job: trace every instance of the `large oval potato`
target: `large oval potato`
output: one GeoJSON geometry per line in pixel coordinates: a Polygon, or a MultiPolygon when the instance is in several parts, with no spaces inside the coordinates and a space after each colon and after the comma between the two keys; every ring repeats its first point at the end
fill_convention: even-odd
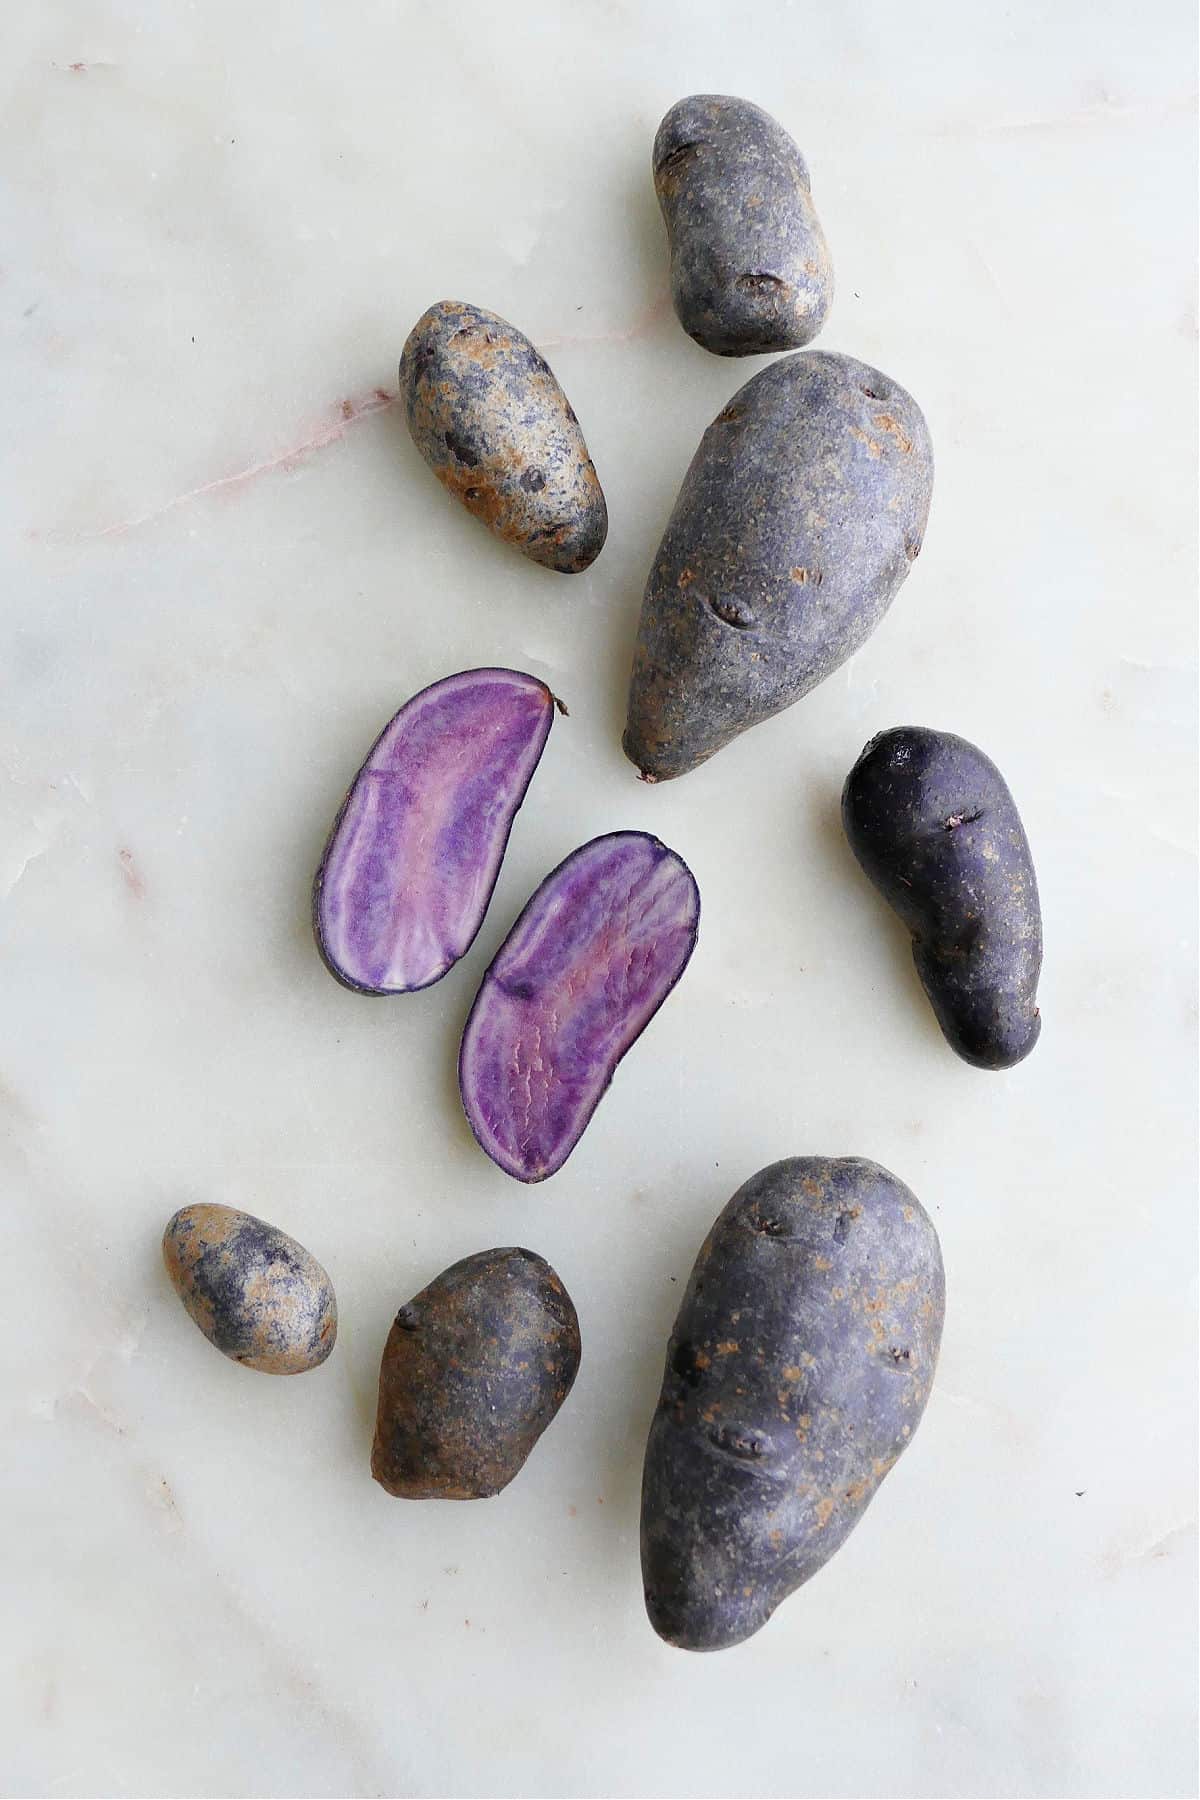
{"type": "Polygon", "coordinates": [[[742,732],[796,702],[846,660],[878,625],[921,548],[932,491],[932,448],[922,412],[908,393],[878,371],[841,354],[810,352],[779,360],[743,386],[706,432],[684,480],[645,589],[632,675],[624,747],[645,778],[656,782],[689,772],[742,732]]]}
{"type": "Polygon", "coordinates": [[[676,314],[687,333],[706,349],[721,355],[744,355],[799,348],[819,332],[832,300],[834,271],[813,203],[807,163],[791,137],[771,115],[749,101],[730,96],[702,94],[681,100],[663,117],[653,148],[654,183],[670,241],[672,295],[676,314]]]}
{"type": "Polygon", "coordinates": [[[846,781],[842,799],[843,828],[860,866],[912,933],[914,962],[946,1039],[961,1057],[977,1067],[1003,1070],[1022,1060],[1036,1044],[1042,1026],[1036,997],[1042,958],[1042,926],[1037,884],[1028,841],[1012,795],[995,764],[973,744],[956,735],[927,728],[901,727],[878,734],[864,749],[846,781]]]}
{"type": "Polygon", "coordinates": [[[661,1395],[649,1435],[644,1472],[641,1546],[647,1611],[659,1636],[684,1649],[709,1650],[735,1645],[758,1630],[784,1599],[819,1570],[842,1544],[917,1428],[933,1381],[944,1313],[944,1278],[937,1232],[913,1194],[889,1172],[866,1160],[802,1157],[775,1163],[744,1184],[720,1214],[698,1256],[670,1340],[661,1395]]]}
{"type": "Polygon", "coordinates": [[[592,563],[605,543],[608,521],[605,499],[577,418],[549,365],[526,336],[496,314],[474,305],[447,301],[429,308],[406,340],[399,369],[400,392],[412,440],[441,483],[486,527],[536,562],[563,573],[581,572],[592,563]]]}

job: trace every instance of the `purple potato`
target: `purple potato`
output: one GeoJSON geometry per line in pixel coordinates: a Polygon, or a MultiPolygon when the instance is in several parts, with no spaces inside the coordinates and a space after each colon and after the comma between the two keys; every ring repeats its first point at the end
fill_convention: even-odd
{"type": "Polygon", "coordinates": [[[190,1317],[207,1339],[226,1356],[252,1369],[281,1376],[319,1367],[333,1349],[337,1331],[337,1309],[332,1283],[317,1259],[287,1234],[254,1216],[218,1203],[199,1203],[182,1208],[169,1221],[162,1240],[163,1259],[171,1281],[190,1317]]]}
{"type": "Polygon", "coordinates": [[[520,331],[493,313],[473,305],[447,301],[429,308],[408,336],[399,369],[400,391],[412,440],[439,480],[482,524],[536,562],[562,573],[581,572],[595,560],[604,544],[608,523],[605,499],[575,413],[544,358],[520,331]]]}
{"type": "Polygon", "coordinates": [[[811,351],[775,362],[744,385],[708,429],[688,470],[645,589],[631,681],[624,749],[648,781],[664,780],[688,773],[742,732],[798,701],[856,651],[879,623],[921,548],[932,488],[932,450],[924,419],[913,398],[882,373],[843,355],[811,351]]]}
{"type": "Polygon", "coordinates": [[[802,1157],[770,1165],[746,1182],[721,1212],[697,1258],[669,1343],[661,1395],[649,1434],[643,1478],[641,1545],[645,1598],[651,1624],[667,1642],[689,1650],[715,1650],[739,1643],[759,1630],[783,1600],[818,1571],[843,1543],[917,1429],[933,1380],[944,1315],[944,1274],[936,1230],[912,1192],[886,1170],[866,1160],[802,1157]]]}
{"type": "Polygon", "coordinates": [[[847,779],[841,800],[844,829],[857,861],[912,934],[914,961],[946,1040],[963,1059],[977,1067],[1003,1070],[1021,1061],[1035,1046],[1042,1028],[1036,995],[1042,959],[1042,925],[1037,884],[1028,841],[1012,795],[998,769],[982,751],[961,737],[927,728],[903,727],[884,731],[867,744],[847,779]]]}
{"type": "Polygon", "coordinates": [[[593,838],[554,870],[532,896],[483,979],[464,1031],[459,1060],[460,1088],[468,1122],[482,1148],[505,1172],[526,1183],[554,1175],[573,1150],[621,1061],[682,975],[697,941],[700,904],[694,877],[680,858],[653,836],[629,831],[593,838]]]}
{"type": "Polygon", "coordinates": [[[421,691],[396,714],[378,738],[338,812],[314,881],[312,912],[317,947],[332,975],[359,993],[382,995],[416,991],[437,982],[470,947],[486,914],[514,820],[544,748],[558,703],[545,684],[528,675],[504,669],[477,669],[451,676],[421,691]]]}
{"type": "Polygon", "coordinates": [[[494,1496],[512,1481],[569,1393],[579,1366],[581,1350],[577,1312],[558,1275],[542,1258],[522,1248],[501,1248],[473,1255],[451,1266],[398,1311],[381,1362],[377,1424],[371,1459],[372,1474],[391,1495],[410,1499],[469,1499],[494,1496]]]}
{"type": "Polygon", "coordinates": [[[748,101],[725,95],[693,95],[676,103],[661,122],[653,148],[654,183],[670,240],[672,297],[679,320],[692,339],[716,354],[734,356],[800,348],[818,334],[832,301],[834,271],[813,203],[807,165],[795,142],[770,114],[748,101]]]}

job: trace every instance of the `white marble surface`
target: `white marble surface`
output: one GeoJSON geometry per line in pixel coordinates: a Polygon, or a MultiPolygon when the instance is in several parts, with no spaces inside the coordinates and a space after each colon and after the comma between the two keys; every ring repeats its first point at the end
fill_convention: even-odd
{"type": "Polygon", "coordinates": [[[270,1795],[1173,1795],[1194,1792],[1194,568],[1193,29],[1187,4],[753,6],[593,0],[537,7],[67,0],[4,15],[0,308],[3,364],[2,1047],[2,1779],[6,1793],[270,1795]],[[922,561],[870,645],[813,696],[675,786],[640,787],[617,741],[640,585],[698,433],[750,371],[691,346],[665,307],[665,249],[646,166],[654,124],[678,95],[706,87],[746,93],[778,112],[807,151],[840,285],[823,344],[878,362],[920,397],[938,450],[935,504],[922,561]],[[640,1451],[681,1278],[719,1205],[760,1164],[797,1152],[865,1153],[896,1169],[935,1214],[949,1267],[949,1315],[939,1380],[920,1436],[841,1555],[747,1647],[700,1659],[661,1646],[643,1618],[636,1551],[640,1451]],[[306,914],[312,868],[339,793],[383,718],[434,676],[491,660],[543,674],[572,708],[554,734],[475,951],[439,987],[405,1001],[370,1004],[336,987],[313,954],[306,914]],[[566,1171],[526,1192],[481,1157],[458,1114],[456,1038],[480,972],[536,879],[587,834],[650,827],[689,857],[705,897],[703,940],[684,983],[627,1063],[566,1171]],[[943,1046],[896,928],[855,870],[836,823],[840,781],[869,734],[898,721],[962,730],[1001,762],[1022,807],[1039,866],[1048,938],[1040,1048],[1011,1075],[974,1072],[943,1046]],[[393,1308],[455,1257],[513,1240],[547,1254],[576,1296],[586,1347],[576,1393],[512,1490],[476,1506],[394,1503],[366,1471],[377,1357],[393,1308]],[[496,307],[546,348],[582,419],[611,504],[610,545],[589,575],[565,581],[495,545],[435,487],[390,401],[402,338],[427,303],[451,295],[496,307]],[[197,1198],[242,1204],[296,1233],[333,1272],[343,1315],[336,1356],[315,1375],[277,1383],[227,1364],[200,1340],[165,1284],[157,1244],[167,1214],[197,1198]]]}

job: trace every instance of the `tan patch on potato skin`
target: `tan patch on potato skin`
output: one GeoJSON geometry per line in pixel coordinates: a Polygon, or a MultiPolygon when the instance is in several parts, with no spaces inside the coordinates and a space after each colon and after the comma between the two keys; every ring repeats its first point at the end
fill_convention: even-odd
{"type": "Polygon", "coordinates": [[[899,421],[889,413],[884,412],[875,415],[875,425],[892,437],[903,454],[911,455],[913,447],[912,440],[904,431],[899,421]]]}

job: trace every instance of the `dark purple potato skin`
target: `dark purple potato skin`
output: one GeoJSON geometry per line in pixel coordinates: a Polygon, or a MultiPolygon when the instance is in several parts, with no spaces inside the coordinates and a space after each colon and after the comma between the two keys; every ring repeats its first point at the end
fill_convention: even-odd
{"type": "Polygon", "coordinates": [[[215,1203],[198,1203],[182,1208],[169,1221],[162,1240],[163,1259],[170,1280],[192,1320],[213,1345],[232,1360],[261,1372],[284,1375],[305,1372],[320,1365],[331,1354],[337,1335],[337,1306],[330,1278],[313,1256],[290,1236],[253,1215],[215,1203]]]}
{"type": "Polygon", "coordinates": [[[577,1313],[564,1285],[547,1262],[528,1250],[509,1247],[482,1252],[455,1263],[399,1310],[388,1337],[381,1364],[377,1424],[371,1460],[372,1475],[391,1495],[409,1499],[472,1499],[496,1495],[514,1479],[568,1394],[578,1371],[581,1349],[577,1313]]]}
{"type": "Polygon", "coordinates": [[[317,947],[328,969],[342,984],[362,994],[385,995],[418,991],[441,979],[471,945],[487,912],[514,821],[544,749],[557,707],[564,710],[545,684],[524,673],[487,667],[461,672],[422,690],[397,713],[377,739],[338,811],[314,880],[311,914],[317,947]]]}
{"type": "Polygon", "coordinates": [[[412,440],[439,480],[488,529],[538,563],[562,573],[582,572],[597,558],[607,536],[607,506],[576,415],[544,358],[519,330],[490,311],[464,303],[445,301],[430,308],[415,325],[405,345],[399,369],[400,392],[412,440]]]}
{"type": "Polygon", "coordinates": [[[709,427],[687,472],[645,589],[631,681],[624,749],[646,780],[661,781],[690,772],[742,732],[793,704],[841,665],[877,627],[921,548],[932,491],[932,449],[923,416],[912,397],[882,373],[841,354],[810,352],[776,361],[745,384],[709,427]]]}
{"type": "Polygon", "coordinates": [[[944,1315],[944,1275],[936,1230],[913,1194],[889,1172],[866,1159],[802,1157],[771,1164],[742,1186],[720,1214],[696,1260],[670,1340],[661,1394],[649,1436],[643,1478],[641,1552],[647,1611],[657,1634],[682,1649],[715,1650],[739,1643],[760,1629],[781,1602],[822,1567],[845,1540],[917,1428],[932,1385],[944,1315]]]}
{"type": "Polygon", "coordinates": [[[751,102],[725,95],[693,95],[674,104],[661,123],[653,147],[654,183],[670,241],[672,299],[681,325],[698,344],[717,355],[736,356],[800,348],[817,336],[833,299],[833,266],[812,201],[808,165],[792,138],[772,116],[751,102]]]}
{"type": "Polygon", "coordinates": [[[566,1161],[611,1082],[617,1066],[682,976],[697,941],[700,905],[696,882],[682,859],[652,835],[622,831],[589,841],[558,866],[532,896],[483,979],[464,1031],[459,1060],[460,1089],[468,1122],[482,1149],[507,1173],[529,1184],[548,1178],[566,1161]]]}
{"type": "Polygon", "coordinates": [[[946,1040],[963,1059],[981,1069],[1006,1069],[1021,1061],[1035,1046],[1042,1028],[1036,994],[1042,959],[1042,927],[1037,884],[1028,841],[1014,801],[999,770],[980,749],[955,734],[918,727],[898,727],[877,735],[864,749],[846,781],[842,799],[843,826],[857,861],[912,934],[914,961],[946,1040]]]}

